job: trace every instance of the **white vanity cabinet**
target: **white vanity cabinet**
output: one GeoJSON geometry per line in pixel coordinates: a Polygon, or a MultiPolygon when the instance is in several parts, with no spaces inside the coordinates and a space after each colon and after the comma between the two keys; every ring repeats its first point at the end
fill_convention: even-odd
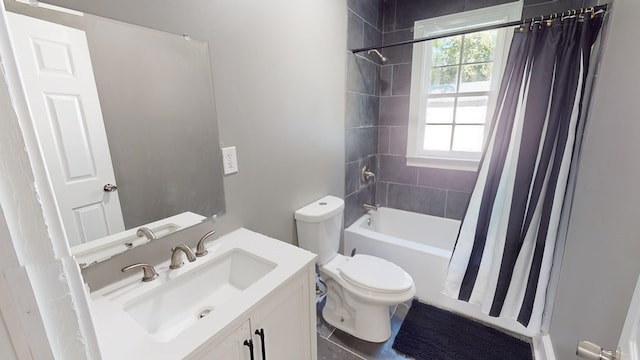
{"type": "Polygon", "coordinates": [[[136,360],[140,359],[171,360],[185,359],[190,360],[317,360],[315,290],[315,254],[287,243],[241,228],[207,244],[208,255],[177,269],[169,269],[169,260],[154,267],[160,276],[151,282],[141,282],[139,273],[92,293],[92,309],[102,360],[136,360]],[[244,342],[253,344],[253,359],[249,348],[244,342]]]}
{"type": "Polygon", "coordinates": [[[241,325],[236,327],[231,333],[224,331],[192,354],[187,359],[210,360],[288,360],[313,360],[317,359],[315,296],[313,264],[310,264],[250,309],[248,315],[241,319],[241,325]],[[251,357],[251,350],[249,344],[253,344],[253,357],[251,357]]]}

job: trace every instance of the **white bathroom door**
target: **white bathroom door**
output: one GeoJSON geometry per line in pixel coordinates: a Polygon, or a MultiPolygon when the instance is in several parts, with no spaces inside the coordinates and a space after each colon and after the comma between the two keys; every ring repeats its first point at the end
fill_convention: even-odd
{"type": "Polygon", "coordinates": [[[45,164],[70,245],[72,246],[106,236],[113,233],[124,231],[124,223],[117,191],[107,192],[103,187],[108,184],[116,184],[86,37],[84,31],[13,13],[7,13],[10,27],[10,34],[26,99],[45,164]]]}

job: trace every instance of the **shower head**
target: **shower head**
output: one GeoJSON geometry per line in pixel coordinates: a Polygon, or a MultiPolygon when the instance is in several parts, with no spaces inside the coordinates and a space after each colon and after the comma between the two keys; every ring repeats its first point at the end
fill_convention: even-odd
{"type": "Polygon", "coordinates": [[[376,49],[372,49],[367,52],[368,54],[375,53],[380,59],[381,64],[386,64],[389,60],[388,58],[384,56],[376,49]]]}

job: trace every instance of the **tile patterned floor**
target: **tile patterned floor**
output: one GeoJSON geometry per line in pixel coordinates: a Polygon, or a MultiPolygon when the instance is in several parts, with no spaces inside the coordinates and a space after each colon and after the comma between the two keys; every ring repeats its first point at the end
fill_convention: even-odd
{"type": "Polygon", "coordinates": [[[392,344],[404,318],[408,311],[411,302],[404,303],[397,306],[391,319],[391,337],[386,343],[373,343],[361,340],[337,329],[325,322],[321,313],[325,301],[320,301],[317,307],[317,328],[318,350],[318,360],[401,360],[414,359],[392,349],[392,344]]]}

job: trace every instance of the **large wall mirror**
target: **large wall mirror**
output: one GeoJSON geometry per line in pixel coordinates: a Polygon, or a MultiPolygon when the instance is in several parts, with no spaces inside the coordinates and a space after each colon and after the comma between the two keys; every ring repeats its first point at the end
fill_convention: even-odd
{"type": "Polygon", "coordinates": [[[44,4],[30,6],[26,0],[5,0],[14,48],[29,110],[65,230],[74,254],[95,254],[79,262],[86,266],[148,241],[146,237],[135,235],[140,226],[152,227],[160,235],[223,213],[225,209],[221,159],[215,110],[208,44],[185,35],[172,34],[44,4]]]}

